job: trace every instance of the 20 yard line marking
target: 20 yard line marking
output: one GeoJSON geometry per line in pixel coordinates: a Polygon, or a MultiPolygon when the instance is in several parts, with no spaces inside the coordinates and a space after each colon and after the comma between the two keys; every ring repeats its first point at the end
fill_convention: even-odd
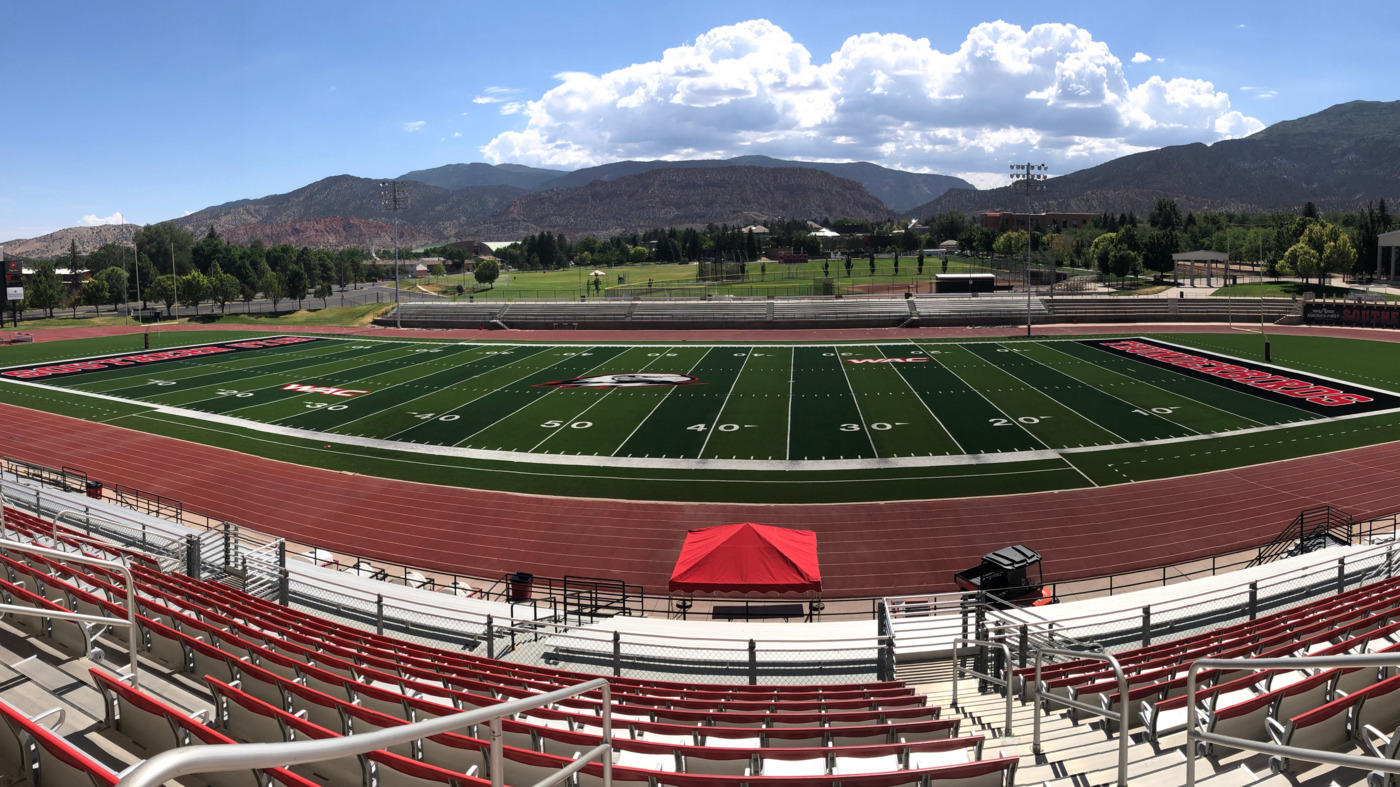
{"type": "MultiPolygon", "coordinates": [[[[978,389],[968,383],[949,365],[934,357],[932,353],[928,353],[932,363],[938,364],[961,382],[964,387],[975,392],[994,409],[1007,418],[1008,422],[1014,424],[1033,440],[1044,448],[1050,450],[1054,449],[1030,431],[1014,417],[1010,416],[1007,412],[1003,410],[978,389]]],[[[955,345],[977,361],[984,360],[959,345],[955,345]]],[[[923,345],[916,345],[927,350],[923,345]]],[[[993,368],[999,368],[994,365],[993,368]]]]}

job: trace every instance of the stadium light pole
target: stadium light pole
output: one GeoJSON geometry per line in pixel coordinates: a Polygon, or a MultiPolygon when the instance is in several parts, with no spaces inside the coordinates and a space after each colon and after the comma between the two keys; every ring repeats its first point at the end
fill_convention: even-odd
{"type": "Polygon", "coordinates": [[[407,206],[408,200],[407,184],[403,181],[394,180],[380,182],[382,205],[393,214],[393,230],[395,289],[395,322],[396,328],[401,328],[400,303],[400,287],[398,223],[398,212],[407,206]]]}
{"type": "Polygon", "coordinates": [[[135,281],[137,301],[141,301],[141,292],[139,274],[139,254],[134,238],[132,243],[133,253],[133,274],[135,281]]]}
{"type": "Polygon", "coordinates": [[[1031,252],[1031,241],[1032,223],[1031,212],[1033,191],[1044,190],[1045,186],[1044,182],[1049,176],[1044,172],[1048,165],[1040,164],[1010,164],[1012,185],[1024,187],[1026,194],[1027,238],[1025,269],[1027,338],[1031,337],[1032,331],[1031,252]]]}

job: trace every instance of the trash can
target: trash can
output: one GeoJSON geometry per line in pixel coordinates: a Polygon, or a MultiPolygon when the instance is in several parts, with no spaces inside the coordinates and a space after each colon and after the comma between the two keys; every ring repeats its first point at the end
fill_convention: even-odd
{"type": "Polygon", "coordinates": [[[86,493],[88,497],[101,500],[103,496],[103,483],[99,481],[90,481],[92,480],[86,482],[86,493]]]}
{"type": "Polygon", "coordinates": [[[509,580],[511,601],[516,602],[528,601],[531,597],[534,577],[531,573],[518,571],[511,574],[509,580]]]}

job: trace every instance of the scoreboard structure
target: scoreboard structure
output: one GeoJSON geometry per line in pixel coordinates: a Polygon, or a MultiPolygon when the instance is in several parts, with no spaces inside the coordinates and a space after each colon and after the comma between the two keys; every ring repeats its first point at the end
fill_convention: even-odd
{"type": "Polygon", "coordinates": [[[21,261],[17,259],[3,261],[5,278],[6,301],[19,301],[24,299],[21,261]]]}

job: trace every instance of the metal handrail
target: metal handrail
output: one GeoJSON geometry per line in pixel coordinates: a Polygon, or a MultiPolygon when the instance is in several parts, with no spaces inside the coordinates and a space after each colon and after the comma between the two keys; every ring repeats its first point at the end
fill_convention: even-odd
{"type": "Polygon", "coordinates": [[[12,605],[0,605],[0,610],[22,615],[128,627],[128,645],[133,687],[139,687],[138,629],[136,622],[136,588],[132,574],[124,556],[120,560],[96,558],[79,553],[72,553],[0,537],[0,549],[8,549],[52,558],[58,561],[101,566],[115,570],[123,576],[127,586],[126,608],[128,617],[124,619],[88,615],[74,612],[59,612],[12,605]]]}
{"type": "Polygon", "coordinates": [[[365,753],[485,722],[490,723],[490,778],[494,787],[503,787],[503,740],[501,719],[597,689],[602,691],[602,742],[553,776],[539,782],[540,787],[555,783],[580,769],[596,756],[602,761],[604,787],[611,787],[611,694],[608,680],[599,678],[535,696],[352,736],[271,743],[207,744],[180,747],[161,752],[137,765],[118,782],[118,787],[153,787],[181,777],[195,774],[282,767],[365,753]]]}
{"type": "Polygon", "coordinates": [[[1012,717],[1013,713],[1013,693],[1011,687],[1010,674],[1012,667],[1010,648],[1006,643],[983,640],[956,638],[954,642],[952,659],[954,668],[952,694],[952,707],[958,708],[958,680],[964,674],[986,681],[1002,688],[1005,695],[1005,719],[1002,734],[1010,737],[1013,733],[1012,717]],[[972,645],[998,648],[1003,652],[1004,677],[999,678],[962,667],[959,651],[962,645],[972,645]]]}
{"type": "Polygon", "coordinates": [[[1128,730],[1130,720],[1127,679],[1117,659],[1111,654],[1052,648],[1036,649],[1035,676],[1030,698],[1034,706],[1033,751],[1036,755],[1044,753],[1041,746],[1041,705],[1040,698],[1044,696],[1057,703],[1103,717],[1111,721],[1117,721],[1119,743],[1117,785],[1127,787],[1128,750],[1130,741],[1128,730]],[[1046,655],[1056,655],[1107,662],[1114,672],[1118,687],[1120,710],[1116,712],[1067,697],[1048,692],[1041,695],[1041,679],[1043,662],[1046,655]]]}
{"type": "Polygon", "coordinates": [[[1200,729],[1198,715],[1195,711],[1198,671],[1202,669],[1239,668],[1262,670],[1313,668],[1400,667],[1400,654],[1360,654],[1351,655],[1256,659],[1250,658],[1220,659],[1202,659],[1192,662],[1188,669],[1186,693],[1188,712],[1186,782],[1187,787],[1194,787],[1198,743],[1216,743],[1237,749],[1324,764],[1400,774],[1400,760],[1347,754],[1251,740],[1224,735],[1200,729]]]}

